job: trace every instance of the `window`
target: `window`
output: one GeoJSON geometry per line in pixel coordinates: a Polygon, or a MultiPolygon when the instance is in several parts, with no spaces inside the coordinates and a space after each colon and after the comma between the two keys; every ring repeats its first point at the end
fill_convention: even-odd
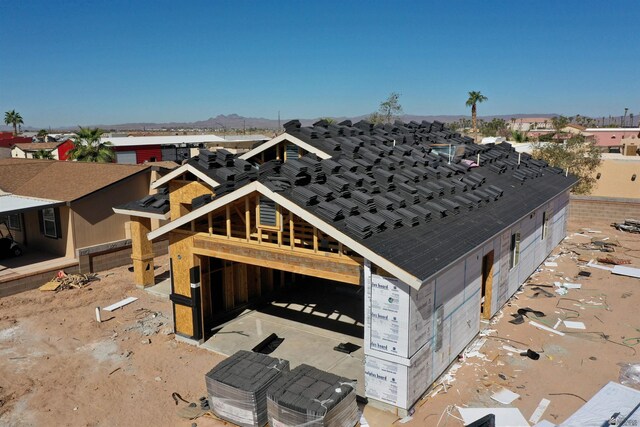
{"type": "Polygon", "coordinates": [[[513,268],[518,265],[520,253],[520,234],[521,233],[517,232],[512,234],[511,238],[510,255],[510,268],[513,268]]]}
{"type": "Polygon", "coordinates": [[[287,144],[285,147],[285,161],[287,161],[291,159],[295,159],[299,158],[299,155],[298,146],[294,144],[287,144]]]}
{"type": "Polygon", "coordinates": [[[548,231],[548,215],[546,211],[544,213],[543,211],[542,228],[542,235],[541,240],[543,240],[546,238],[548,231]]]}
{"type": "Polygon", "coordinates": [[[20,231],[22,229],[21,222],[21,215],[19,214],[10,214],[3,218],[3,221],[7,223],[8,228],[11,229],[20,231]]]}
{"type": "Polygon", "coordinates": [[[259,204],[259,227],[271,227],[273,228],[278,226],[277,204],[273,201],[265,197],[260,197],[259,204]]]}
{"type": "Polygon", "coordinates": [[[40,211],[41,221],[41,229],[42,233],[47,237],[56,238],[60,238],[59,215],[58,210],[54,208],[47,208],[40,211]]]}

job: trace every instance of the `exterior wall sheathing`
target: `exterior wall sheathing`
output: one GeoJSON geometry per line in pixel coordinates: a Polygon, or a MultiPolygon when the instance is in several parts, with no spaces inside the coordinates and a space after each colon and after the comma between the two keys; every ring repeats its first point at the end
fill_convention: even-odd
{"type": "Polygon", "coordinates": [[[569,194],[565,192],[513,225],[426,281],[418,292],[397,279],[373,274],[371,264],[365,260],[364,276],[365,296],[365,388],[367,397],[388,406],[408,410],[439,377],[480,331],[482,272],[483,257],[493,251],[494,255],[492,289],[491,316],[495,315],[565,236],[568,213],[569,194]],[[513,233],[520,233],[520,250],[518,264],[511,267],[511,241],[513,233]],[[548,218],[545,236],[543,237],[543,217],[548,218]]]}

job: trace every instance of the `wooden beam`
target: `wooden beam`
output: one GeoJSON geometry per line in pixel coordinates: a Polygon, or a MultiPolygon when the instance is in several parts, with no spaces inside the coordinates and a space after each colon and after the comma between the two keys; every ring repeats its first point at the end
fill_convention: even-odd
{"type": "Polygon", "coordinates": [[[313,253],[293,252],[288,249],[283,249],[275,247],[260,246],[242,241],[231,241],[223,239],[210,238],[205,234],[194,236],[193,251],[196,254],[275,269],[354,284],[360,284],[361,272],[361,264],[347,257],[339,257],[333,254],[322,255],[313,253]]]}

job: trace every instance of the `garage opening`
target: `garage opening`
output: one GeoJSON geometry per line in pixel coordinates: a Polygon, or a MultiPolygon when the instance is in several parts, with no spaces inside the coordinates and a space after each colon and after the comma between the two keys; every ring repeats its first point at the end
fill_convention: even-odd
{"type": "Polygon", "coordinates": [[[203,320],[205,339],[204,347],[228,356],[239,350],[252,350],[266,339],[274,339],[273,334],[281,341],[270,352],[270,356],[288,359],[293,367],[304,363],[357,381],[358,394],[364,396],[364,288],[361,286],[269,268],[215,258],[201,257],[203,320]]]}

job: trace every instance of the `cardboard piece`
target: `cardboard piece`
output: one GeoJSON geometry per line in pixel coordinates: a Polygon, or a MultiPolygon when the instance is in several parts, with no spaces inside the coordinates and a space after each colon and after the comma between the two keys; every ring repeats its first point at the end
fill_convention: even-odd
{"type": "Polygon", "coordinates": [[[546,262],[543,264],[547,267],[558,267],[558,264],[555,262],[546,262]]]}
{"type": "Polygon", "coordinates": [[[542,398],[538,406],[533,413],[529,419],[530,423],[538,423],[538,422],[547,408],[549,406],[550,402],[548,399],[542,398]]]}
{"type": "Polygon", "coordinates": [[[575,329],[582,329],[582,330],[586,329],[586,328],[583,322],[576,321],[572,321],[564,320],[563,322],[565,327],[575,329]]]}
{"type": "Polygon", "coordinates": [[[39,288],[40,291],[56,291],[61,285],[61,283],[56,281],[51,281],[46,283],[40,287],[39,288]]]}
{"type": "Polygon", "coordinates": [[[501,390],[491,395],[491,399],[492,399],[498,402],[506,405],[510,404],[515,400],[520,397],[520,395],[509,390],[503,387],[501,390]]]}
{"type": "Polygon", "coordinates": [[[640,391],[622,385],[614,382],[610,382],[596,393],[592,398],[560,425],[562,427],[580,427],[594,425],[600,426],[607,425],[612,415],[617,412],[620,413],[616,423],[620,424],[627,415],[632,414],[624,425],[630,426],[635,425],[640,425],[640,409],[633,412],[640,401],[640,391]]]}
{"type": "Polygon", "coordinates": [[[564,333],[553,329],[546,326],[530,320],[529,323],[530,324],[535,327],[561,336],[562,336],[566,335],[564,333]]]}
{"type": "Polygon", "coordinates": [[[466,408],[456,407],[464,421],[465,425],[473,422],[481,418],[486,415],[491,414],[495,414],[495,427],[531,427],[520,411],[516,408],[466,408]]]}

